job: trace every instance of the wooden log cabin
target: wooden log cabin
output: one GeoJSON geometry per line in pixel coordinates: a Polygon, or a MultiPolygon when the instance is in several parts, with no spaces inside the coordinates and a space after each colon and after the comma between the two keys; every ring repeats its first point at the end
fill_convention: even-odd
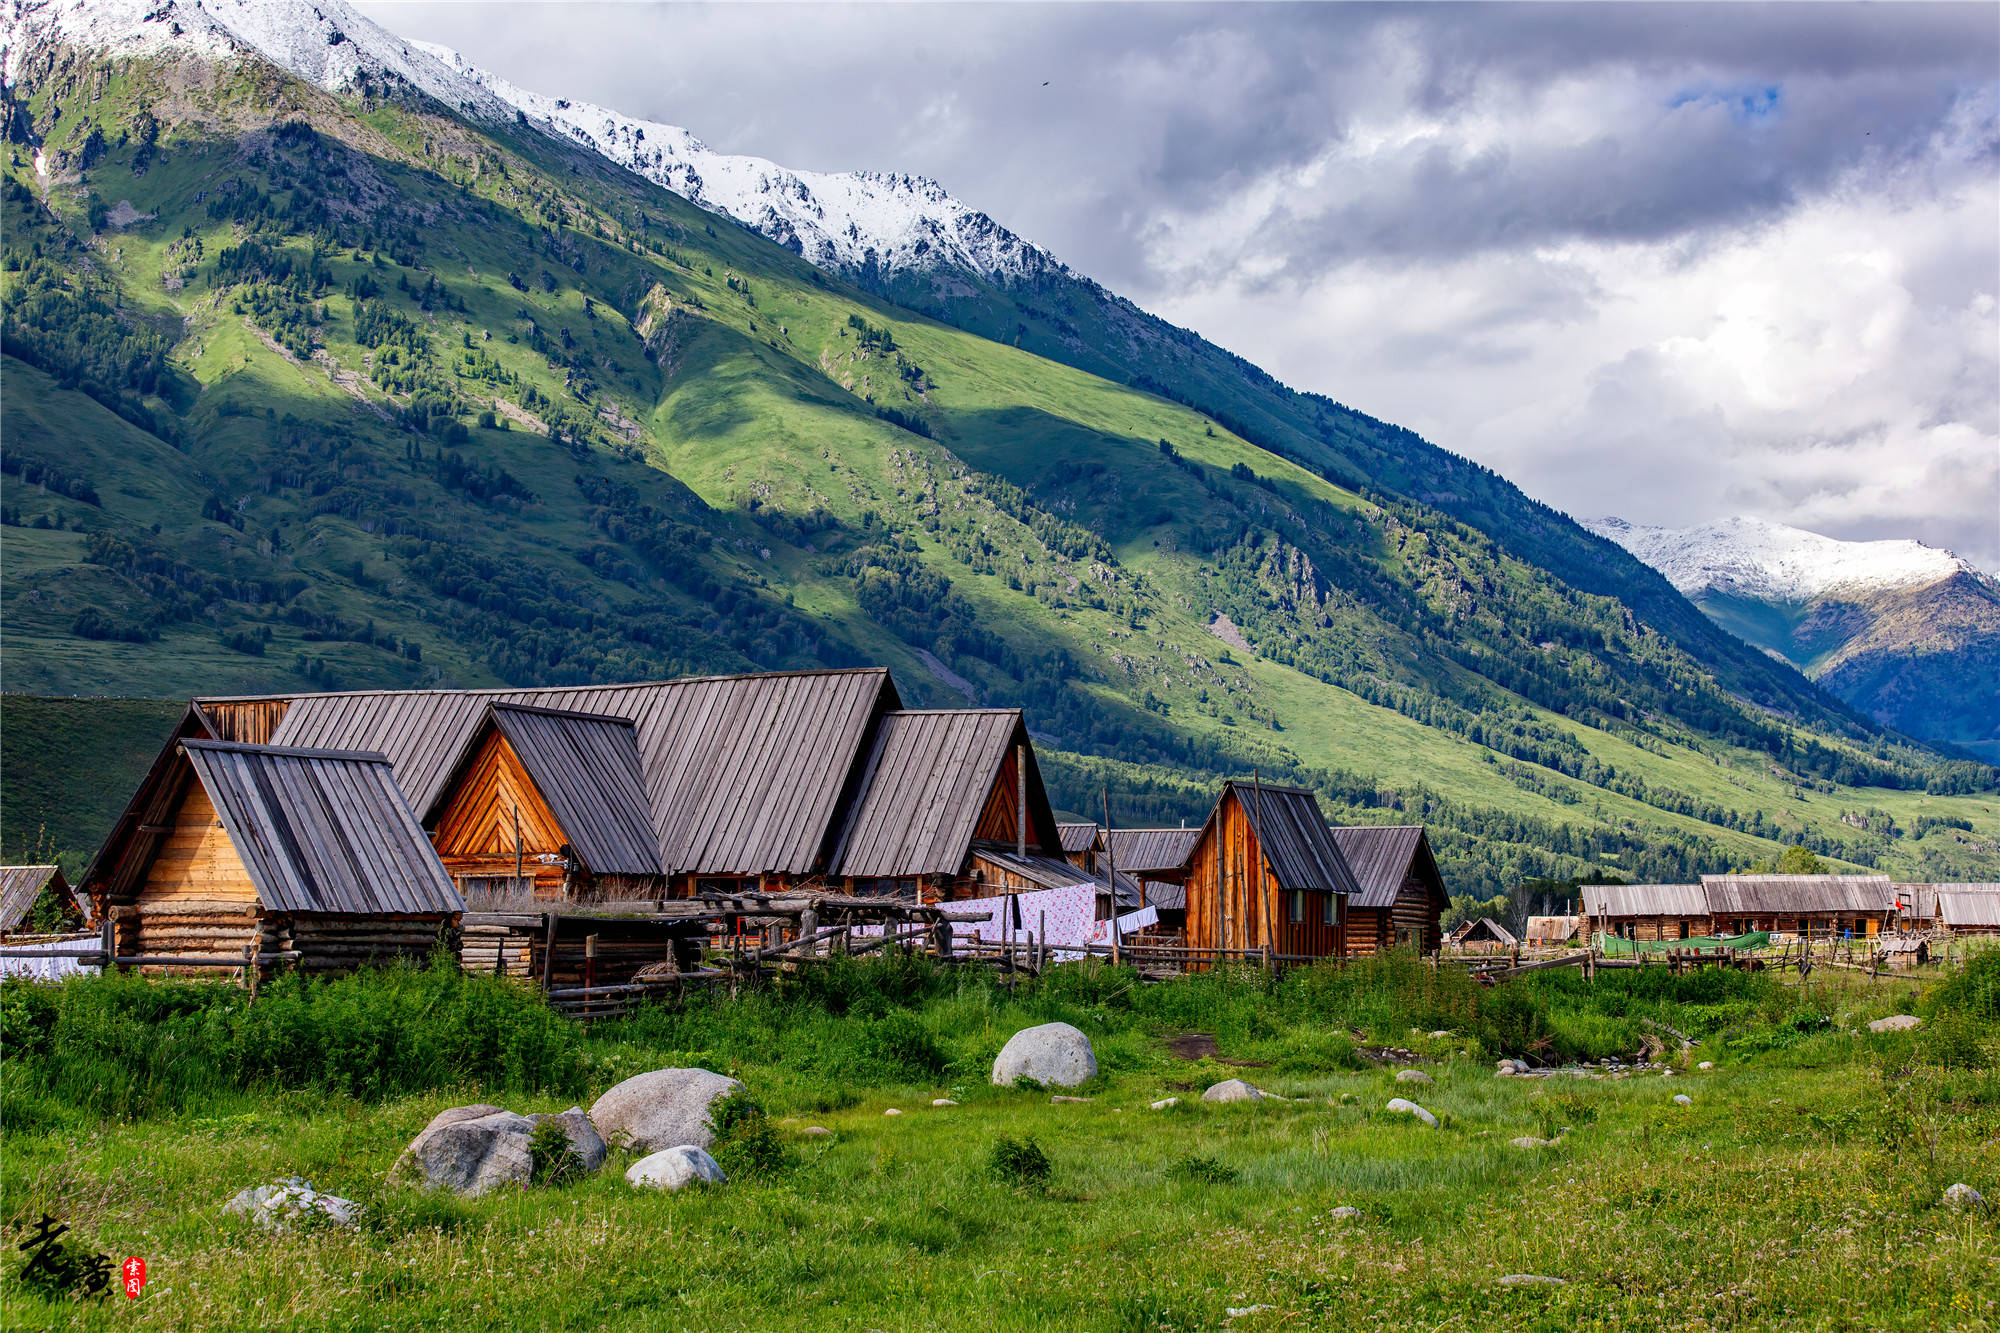
{"type": "Polygon", "coordinates": [[[138,818],[124,821],[83,878],[97,914],[113,921],[118,956],[193,957],[216,963],[243,962],[247,952],[314,972],[347,971],[366,964],[425,959],[438,947],[452,948],[463,903],[380,754],[235,744],[189,738],[178,740],[133,800],[138,818]]]}
{"type": "Polygon", "coordinates": [[[1083,822],[1061,822],[1058,826],[1064,857],[1077,867],[1084,869],[1091,869],[1102,847],[1099,828],[1095,823],[1083,822]]]}
{"type": "Polygon", "coordinates": [[[1890,879],[1879,875],[1703,875],[1701,888],[1717,933],[1734,935],[1754,931],[1793,933],[1817,939],[1852,937],[1861,940],[1877,936],[1896,915],[1896,896],[1890,879]]]}
{"type": "Polygon", "coordinates": [[[1186,942],[1195,950],[1267,950],[1276,955],[1319,958],[1344,956],[1348,901],[1357,891],[1355,880],[1312,794],[1302,789],[1231,780],[1225,784],[1189,855],[1186,884],[1186,942]]]}
{"type": "Polygon", "coordinates": [[[1583,909],[1583,934],[1587,940],[1597,932],[1632,941],[1669,941],[1710,936],[1715,933],[1706,895],[1700,884],[1584,885],[1579,886],[1583,909]]]}
{"type": "Polygon", "coordinates": [[[1186,883],[1189,859],[1200,836],[1200,828],[1107,829],[1100,833],[1101,851],[1099,868],[1114,867],[1117,874],[1138,880],[1142,903],[1155,909],[1158,918],[1157,935],[1171,939],[1184,939],[1186,926],[1186,883]]]}
{"type": "Polygon", "coordinates": [[[561,901],[635,900],[663,897],[668,892],[647,800],[634,723],[628,718],[493,701],[469,736],[423,820],[443,864],[464,893],[526,889],[534,899],[561,901]]]}
{"type": "Polygon", "coordinates": [[[1443,942],[1441,919],[1449,898],[1423,825],[1335,827],[1330,831],[1357,883],[1357,892],[1348,904],[1347,955],[1362,956],[1400,947],[1427,954],[1437,951],[1443,942]]]}
{"type": "MultiPolygon", "coordinates": [[[[1061,829],[1054,817],[1021,712],[1012,709],[897,711],[883,717],[835,846],[827,880],[851,893],[900,897],[912,902],[937,903],[1084,884],[1098,887],[1100,920],[1110,912],[1113,891],[1110,879],[1065,857],[1061,829]]],[[[1121,912],[1138,906],[1138,885],[1121,875],[1116,894],[1121,912]]]]}

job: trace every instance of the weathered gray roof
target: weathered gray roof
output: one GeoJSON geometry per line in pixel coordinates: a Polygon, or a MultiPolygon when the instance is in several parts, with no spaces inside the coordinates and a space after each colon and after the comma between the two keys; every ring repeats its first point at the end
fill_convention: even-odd
{"type": "Polygon", "coordinates": [[[1518,941],[1510,931],[1492,918],[1482,918],[1463,924],[1453,935],[1453,941],[1457,943],[1493,941],[1509,947],[1516,945],[1518,941]]]}
{"type": "Polygon", "coordinates": [[[1111,861],[1119,871],[1141,876],[1182,871],[1202,832],[1201,828],[1161,828],[1157,829],[1113,829],[1106,834],[1107,852],[1111,861]]]}
{"type": "Polygon", "coordinates": [[[1350,908],[1392,908],[1404,882],[1412,870],[1434,883],[1441,893],[1442,888],[1422,825],[1333,827],[1330,831],[1357,883],[1358,892],[1350,902],[1350,908]]]}
{"type": "Polygon", "coordinates": [[[1215,813],[1233,792],[1240,800],[1267,861],[1284,889],[1318,890],[1354,895],[1359,889],[1312,793],[1299,788],[1233,780],[1226,782],[1203,830],[1215,820],[1215,813]]]}
{"type": "Polygon", "coordinates": [[[1961,886],[1940,886],[1936,896],[1936,922],[1954,928],[1983,928],[2000,929],[2000,892],[1957,891],[1961,886]]]}
{"type": "Polygon", "coordinates": [[[19,927],[45,887],[54,882],[55,891],[65,896],[87,920],[90,913],[77,898],[57,865],[34,865],[29,866],[0,866],[0,931],[13,931],[19,927]]]}
{"type": "MultiPolygon", "coordinates": [[[[1084,869],[1063,858],[1031,853],[1025,857],[1017,856],[1010,850],[985,848],[978,853],[1046,890],[1080,884],[1091,884],[1101,893],[1108,892],[1110,881],[1103,872],[1084,869]]],[[[1132,910],[1145,904],[1139,883],[1120,871],[1117,876],[1117,904],[1121,910],[1132,910]]]]}
{"type": "Polygon", "coordinates": [[[464,903],[394,780],[388,760],[379,754],[240,745],[188,739],[181,746],[196,777],[201,781],[264,906],[274,911],[358,914],[446,914],[463,912],[464,903]]]}
{"type": "Polygon", "coordinates": [[[1907,915],[1916,920],[1928,921],[1938,919],[1938,895],[1945,893],[1972,894],[2000,894],[2000,883],[1989,882],[1939,883],[1913,883],[1897,882],[1892,887],[1898,898],[1908,900],[1907,915]]]}
{"type": "Polygon", "coordinates": [[[1893,910],[1895,898],[1890,879],[1880,875],[1704,875],[1701,880],[1711,914],[1719,916],[1731,914],[1787,914],[1821,912],[1879,912],[1893,910]]]}
{"type": "Polygon", "coordinates": [[[388,756],[413,806],[428,810],[488,704],[501,702],[628,718],[634,723],[658,860],[666,873],[722,876],[808,873],[815,869],[868,731],[879,711],[898,706],[896,691],[885,669],[865,669],[709,677],[624,685],[469,691],[399,691],[304,695],[293,700],[273,735],[273,743],[378,750],[388,756]]]}
{"type": "Polygon", "coordinates": [[[1702,917],[1710,914],[1707,896],[1701,884],[1586,885],[1578,886],[1585,912],[1594,919],[1629,917],[1702,917]]]}
{"type": "Polygon", "coordinates": [[[955,873],[961,868],[995,783],[1014,746],[1027,746],[1028,849],[1036,853],[1059,853],[1062,844],[1019,709],[896,711],[883,715],[855,797],[834,848],[829,874],[862,878],[896,878],[955,873]]]}
{"type": "MultiPolygon", "coordinates": [[[[461,774],[491,731],[497,730],[513,749],[569,839],[570,846],[592,874],[654,876],[662,872],[644,786],[634,723],[630,718],[552,710],[509,703],[494,703],[468,739],[452,775],[461,774]]],[[[452,794],[453,783],[445,784],[423,820],[433,824],[452,794]]]]}
{"type": "Polygon", "coordinates": [[[1065,854],[1088,851],[1095,845],[1099,830],[1097,824],[1086,822],[1059,822],[1058,827],[1062,849],[1065,854]]]}
{"type": "Polygon", "coordinates": [[[1187,905],[1187,889],[1185,885],[1155,880],[1145,880],[1142,887],[1146,903],[1162,910],[1185,910],[1187,905]]]}

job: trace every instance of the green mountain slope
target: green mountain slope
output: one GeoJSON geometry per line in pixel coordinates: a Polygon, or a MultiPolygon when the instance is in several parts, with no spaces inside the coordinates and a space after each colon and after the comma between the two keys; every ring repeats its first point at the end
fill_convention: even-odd
{"type": "Polygon", "coordinates": [[[931,319],[830,279],[783,250],[628,174],[527,130],[493,132],[392,94],[342,101],[262,65],[98,64],[54,51],[20,80],[4,170],[6,471],[0,496],[8,691],[166,696],[199,691],[602,680],[713,670],[885,661],[915,701],[1023,704],[1047,747],[1060,801],[1079,811],[1108,782],[1121,821],[1195,817],[1214,774],[1256,766],[1313,782],[1337,808],[1427,818],[1455,878],[1489,892],[1521,875],[1689,875],[1803,842],[1834,858],[1942,878],[2000,865],[1989,772],[1898,740],[1719,633],[1651,573],[1480,471],[1388,427],[1283,396],[1239,366],[1240,389],[1203,353],[1158,394],[931,319]],[[1270,403],[1335,423],[1307,436],[1270,403]]]}

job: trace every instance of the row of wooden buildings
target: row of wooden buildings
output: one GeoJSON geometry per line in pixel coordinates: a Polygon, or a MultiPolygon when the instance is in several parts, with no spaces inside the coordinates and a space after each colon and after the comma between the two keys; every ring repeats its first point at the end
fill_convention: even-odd
{"type": "Polygon", "coordinates": [[[1580,916],[1574,919],[1574,930],[1586,937],[1595,932],[1634,941],[1667,941],[1769,932],[1810,938],[1867,940],[1894,932],[1937,929],[1965,933],[2000,933],[2000,883],[1902,883],[1882,875],[1716,874],[1690,884],[1582,885],[1580,916]]]}
{"type": "Polygon", "coordinates": [[[802,889],[931,904],[1088,884],[1096,891],[1100,919],[1152,906],[1166,931],[1193,946],[1314,957],[1372,952],[1403,941],[1435,949],[1446,893],[1421,827],[1331,830],[1310,792],[1256,781],[1226,783],[1201,828],[1116,830],[1057,822],[1019,709],[905,710],[887,670],[864,669],[755,674],[580,688],[381,691],[193,699],[78,886],[122,956],[254,956],[331,970],[367,958],[423,955],[452,935],[469,899],[576,907],[802,889]]]}

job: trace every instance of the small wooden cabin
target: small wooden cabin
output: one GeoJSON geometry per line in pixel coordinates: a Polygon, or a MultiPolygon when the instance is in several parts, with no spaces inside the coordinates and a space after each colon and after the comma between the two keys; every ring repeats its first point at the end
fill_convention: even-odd
{"type": "Polygon", "coordinates": [[[1331,833],[1356,880],[1358,891],[1348,905],[1347,953],[1352,957],[1403,947],[1426,953],[1436,952],[1442,942],[1441,917],[1448,904],[1448,895],[1423,825],[1334,827],[1331,833]]]}
{"type": "Polygon", "coordinates": [[[74,933],[83,930],[90,920],[87,908],[56,865],[0,866],[0,940],[16,935],[74,933]]]}
{"type": "Polygon", "coordinates": [[[1358,887],[1312,793],[1297,788],[1234,780],[1226,783],[1198,835],[1187,862],[1185,938],[1191,949],[1268,950],[1274,954],[1296,957],[1343,957],[1348,903],[1358,887]]]}
{"type": "Polygon", "coordinates": [[[1567,944],[1576,940],[1581,930],[1581,917],[1574,915],[1529,916],[1521,937],[1523,943],[1530,946],[1551,946],[1567,944]]]}
{"type": "Polygon", "coordinates": [[[1101,848],[1099,827],[1095,823],[1081,822],[1059,822],[1058,827],[1064,857],[1077,867],[1088,870],[1092,868],[1095,859],[1101,848]]]}
{"type": "MultiPolygon", "coordinates": [[[[83,883],[97,913],[114,921],[119,956],[195,957],[218,963],[241,960],[252,945],[258,955],[297,954],[294,965],[312,972],[346,971],[367,963],[423,959],[440,946],[450,948],[464,905],[380,754],[235,744],[183,738],[133,799],[140,818],[122,824],[87,872],[83,883]]],[[[198,975],[227,975],[203,968],[198,975]]]]}
{"type": "Polygon", "coordinates": [[[1942,884],[1937,886],[1934,927],[1950,931],[1955,934],[2000,934],[2000,884],[1942,884]]]}
{"type": "Polygon", "coordinates": [[[1492,918],[1481,918],[1464,923],[1450,934],[1453,946],[1467,952],[1490,953],[1509,951],[1519,946],[1519,941],[1513,933],[1492,918]]]}
{"type": "Polygon", "coordinates": [[[1759,931],[1794,933],[1820,939],[1849,937],[1863,939],[1877,936],[1896,913],[1896,898],[1890,879],[1879,875],[1703,875],[1702,888],[1716,933],[1730,935],[1759,931]]]}
{"type": "Polygon", "coordinates": [[[1598,932],[1633,941],[1667,941],[1709,936],[1715,933],[1703,885],[1657,884],[1619,885],[1586,885],[1579,886],[1583,907],[1583,930],[1587,937],[1598,932]]]}
{"type": "Polygon", "coordinates": [[[423,821],[444,866],[462,891],[529,888],[536,899],[568,901],[665,897],[668,891],[649,810],[634,723],[627,717],[565,711],[496,700],[467,739],[423,821]]]}

